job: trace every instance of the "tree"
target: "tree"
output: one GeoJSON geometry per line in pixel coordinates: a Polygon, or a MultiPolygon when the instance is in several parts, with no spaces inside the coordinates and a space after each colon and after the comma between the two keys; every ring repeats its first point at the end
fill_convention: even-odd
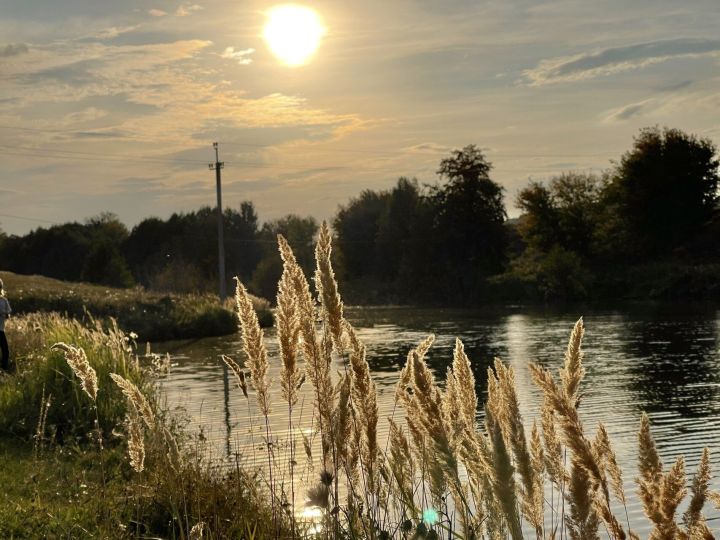
{"type": "Polygon", "coordinates": [[[380,225],[381,217],[385,214],[390,196],[388,192],[377,192],[370,190],[364,190],[359,197],[351,199],[347,205],[340,207],[333,221],[333,228],[336,234],[336,245],[340,254],[339,271],[345,278],[352,279],[371,276],[375,275],[379,263],[376,259],[377,247],[376,242],[380,225]]]}
{"type": "Polygon", "coordinates": [[[275,300],[277,293],[277,285],[282,273],[282,261],[278,252],[277,235],[282,234],[291,246],[298,262],[307,277],[311,278],[315,264],[314,251],[314,242],[318,229],[317,221],[312,217],[302,217],[292,214],[265,223],[260,231],[259,240],[262,245],[263,254],[254,270],[250,284],[253,292],[271,301],[275,300]]]}
{"type": "Polygon", "coordinates": [[[624,254],[633,254],[638,257],[651,257],[665,255],[687,239],[712,218],[718,204],[719,164],[716,146],[708,139],[700,138],[677,129],[644,128],[634,140],[633,148],[623,155],[615,170],[606,194],[606,205],[616,211],[619,218],[617,226],[626,229],[628,240],[624,254]]]}
{"type": "Polygon", "coordinates": [[[119,251],[117,246],[108,240],[104,240],[93,245],[89,253],[85,259],[81,276],[81,280],[116,287],[129,287],[133,285],[133,279],[126,262],[124,258],[119,251]]]}
{"type": "Polygon", "coordinates": [[[493,166],[475,145],[469,145],[460,150],[453,151],[450,157],[443,159],[437,172],[440,177],[446,180],[446,184],[433,186],[430,195],[436,216],[435,231],[435,242],[439,253],[435,263],[444,267],[448,287],[445,293],[454,295],[459,299],[469,300],[477,297],[485,277],[501,271],[504,263],[506,240],[504,224],[506,213],[503,201],[503,188],[488,177],[493,166]]]}
{"type": "Polygon", "coordinates": [[[576,172],[567,172],[553,178],[547,187],[539,182],[531,181],[529,185],[520,191],[516,200],[516,206],[524,212],[519,224],[519,230],[524,240],[529,246],[542,252],[548,252],[556,245],[585,257],[592,255],[595,241],[594,239],[601,212],[600,202],[603,185],[603,179],[595,175],[576,172]]]}
{"type": "MultiPolygon", "coordinates": [[[[124,243],[123,250],[137,280],[147,286],[160,286],[164,289],[179,287],[178,291],[216,291],[218,275],[217,216],[215,208],[203,207],[195,212],[173,214],[167,221],[156,218],[147,218],[137,225],[124,243]],[[187,279],[172,276],[181,270],[187,279]]],[[[244,201],[240,206],[240,211],[228,207],[223,211],[227,276],[230,287],[232,277],[237,276],[248,282],[261,256],[261,251],[258,241],[258,216],[251,202],[244,201]]]]}

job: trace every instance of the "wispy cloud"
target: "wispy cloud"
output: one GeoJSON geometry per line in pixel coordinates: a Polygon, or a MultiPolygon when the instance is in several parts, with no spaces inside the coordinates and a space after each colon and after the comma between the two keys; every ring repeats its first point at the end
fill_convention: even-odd
{"type": "Polygon", "coordinates": [[[564,82],[579,81],[641,68],[679,57],[691,57],[720,54],[720,39],[681,39],[661,40],[619,47],[601,49],[590,53],[585,53],[573,56],[542,60],[535,68],[522,72],[527,82],[533,86],[564,82]]]}
{"type": "Polygon", "coordinates": [[[410,153],[421,153],[440,154],[444,154],[449,152],[453,149],[448,146],[432,142],[426,142],[406,147],[404,150],[410,153]]]}
{"type": "Polygon", "coordinates": [[[166,11],[159,9],[155,8],[151,8],[153,9],[148,10],[148,14],[154,17],[162,17],[167,15],[168,14],[166,11]]]}
{"type": "Polygon", "coordinates": [[[137,30],[140,26],[139,23],[138,25],[116,26],[106,28],[87,37],[89,37],[103,40],[106,39],[113,39],[121,35],[137,30]]]}
{"type": "Polygon", "coordinates": [[[651,106],[656,102],[652,99],[648,99],[643,101],[629,104],[609,111],[604,115],[604,122],[609,123],[626,121],[645,112],[651,106]]]}
{"type": "Polygon", "coordinates": [[[196,4],[185,3],[178,7],[175,13],[176,16],[181,17],[188,16],[197,11],[204,9],[202,5],[196,4]]]}
{"type": "Polygon", "coordinates": [[[255,48],[250,48],[239,50],[237,50],[233,47],[227,47],[221,55],[222,58],[231,59],[237,61],[241,65],[249,65],[254,61],[249,56],[255,52],[255,48]]]}
{"type": "Polygon", "coordinates": [[[23,43],[18,43],[16,44],[8,44],[4,46],[0,46],[0,57],[6,57],[17,56],[28,52],[29,50],[28,46],[23,43]]]}

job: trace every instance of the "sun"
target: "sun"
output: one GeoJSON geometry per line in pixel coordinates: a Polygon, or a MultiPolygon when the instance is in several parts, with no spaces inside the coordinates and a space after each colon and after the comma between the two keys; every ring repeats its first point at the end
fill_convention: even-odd
{"type": "Polygon", "coordinates": [[[272,54],[286,65],[296,67],[307,63],[319,47],[321,39],[326,31],[318,14],[311,9],[300,5],[287,4],[273,7],[267,14],[267,21],[264,27],[263,36],[272,54]]]}

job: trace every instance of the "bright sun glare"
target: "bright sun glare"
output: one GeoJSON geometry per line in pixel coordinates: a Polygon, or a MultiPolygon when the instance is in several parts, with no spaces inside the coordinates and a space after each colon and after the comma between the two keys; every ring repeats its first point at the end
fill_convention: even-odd
{"type": "Polygon", "coordinates": [[[307,63],[317,49],[325,30],[317,13],[311,9],[302,6],[289,4],[274,7],[268,12],[263,34],[264,38],[273,54],[284,63],[290,66],[299,66],[307,63]]]}

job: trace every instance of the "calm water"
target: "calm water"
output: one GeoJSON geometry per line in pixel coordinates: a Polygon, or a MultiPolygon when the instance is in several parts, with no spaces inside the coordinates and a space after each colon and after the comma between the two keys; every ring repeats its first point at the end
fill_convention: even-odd
{"type": "MultiPolygon", "coordinates": [[[[709,445],[715,472],[720,470],[720,310],[715,307],[662,305],[606,310],[583,310],[586,329],[584,344],[586,375],[581,413],[586,431],[593,432],[599,421],[606,425],[624,473],[627,493],[635,494],[637,432],[641,411],[649,413],[654,435],[666,467],[680,454],[684,454],[689,477],[694,473],[703,448],[709,445]]],[[[531,380],[526,364],[531,360],[552,368],[560,367],[571,328],[581,312],[565,313],[512,309],[489,312],[395,308],[355,308],[346,313],[368,348],[368,359],[378,390],[381,436],[388,432],[383,417],[393,414],[393,393],[398,371],[405,362],[407,351],[432,332],[437,338],[427,360],[440,382],[451,362],[455,336],[464,342],[478,382],[478,395],[484,398],[488,367],[497,356],[514,367],[526,423],[533,422],[540,395],[531,380]]],[[[184,343],[157,344],[155,352],[170,352],[174,357],[172,374],[162,383],[170,405],[184,407],[194,427],[202,427],[218,455],[249,454],[248,446],[262,442],[262,434],[250,435],[248,404],[225,371],[219,357],[225,353],[240,360],[238,336],[231,336],[184,343]]],[[[277,404],[271,418],[273,432],[282,453],[282,441],[287,434],[287,416],[277,389],[274,394],[277,404]]],[[[295,411],[305,429],[310,427],[312,400],[308,383],[303,387],[304,399],[295,411]]],[[[276,339],[272,330],[267,332],[267,344],[271,359],[271,378],[279,379],[276,339]]],[[[632,527],[647,532],[640,506],[630,505],[629,510],[632,527]]],[[[709,511],[712,529],[720,531],[720,515],[709,511]]],[[[341,372],[345,367],[338,359],[335,368],[341,372]]],[[[713,479],[715,489],[720,488],[720,479],[713,479]]]]}

